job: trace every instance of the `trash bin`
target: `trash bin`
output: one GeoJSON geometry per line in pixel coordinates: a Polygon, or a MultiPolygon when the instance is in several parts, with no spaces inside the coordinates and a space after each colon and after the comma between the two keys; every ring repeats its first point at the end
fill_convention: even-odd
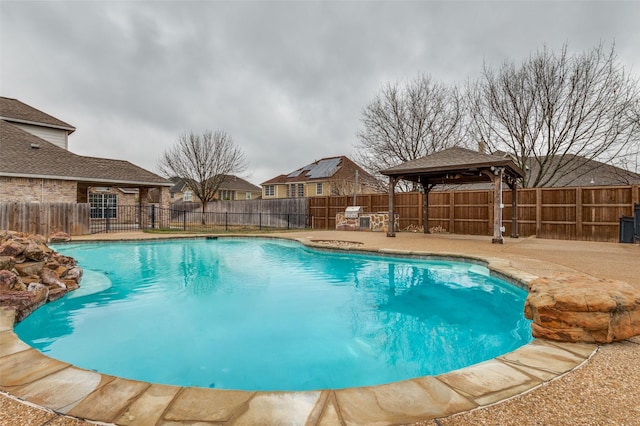
{"type": "Polygon", "coordinates": [[[620,220],[619,231],[619,243],[634,243],[634,217],[621,216],[620,220]]]}
{"type": "Polygon", "coordinates": [[[634,229],[635,239],[636,241],[640,241],[640,203],[636,203],[635,205],[634,203],[634,229]]]}

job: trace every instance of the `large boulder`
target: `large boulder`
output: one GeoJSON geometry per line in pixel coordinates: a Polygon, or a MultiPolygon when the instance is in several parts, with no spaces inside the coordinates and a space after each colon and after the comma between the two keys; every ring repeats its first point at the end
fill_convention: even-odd
{"type": "Polygon", "coordinates": [[[74,259],[55,252],[46,245],[46,241],[43,236],[26,234],[13,231],[0,231],[0,305],[16,310],[16,321],[20,321],[40,306],[48,301],[52,301],[64,296],[67,292],[77,289],[82,276],[82,269],[78,267],[74,259]]]}
{"type": "Polygon", "coordinates": [[[600,279],[589,276],[572,274],[562,274],[549,278],[539,278],[529,283],[529,293],[525,305],[525,316],[533,321],[532,328],[533,336],[557,341],[574,342],[607,343],[623,340],[640,334],[640,291],[625,282],[608,279],[600,279]]]}

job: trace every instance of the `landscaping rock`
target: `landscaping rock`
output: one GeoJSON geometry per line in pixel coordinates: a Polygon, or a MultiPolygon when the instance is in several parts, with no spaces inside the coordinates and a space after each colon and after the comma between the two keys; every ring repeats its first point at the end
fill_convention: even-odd
{"type": "Polygon", "coordinates": [[[8,240],[0,244],[0,256],[5,256],[16,257],[23,253],[26,247],[26,246],[19,241],[15,240],[8,240]]]}
{"type": "Polygon", "coordinates": [[[44,260],[39,262],[26,262],[18,263],[14,265],[14,270],[16,270],[20,276],[37,276],[44,266],[45,264],[44,260]]]}
{"type": "Polygon", "coordinates": [[[0,256],[0,270],[10,270],[14,268],[15,263],[12,256],[0,256]]]}
{"type": "Polygon", "coordinates": [[[529,293],[525,305],[525,316],[533,321],[532,328],[533,336],[559,341],[572,342],[607,343],[624,340],[640,334],[640,291],[625,282],[607,279],[599,279],[584,275],[564,274],[549,278],[539,278],[529,283],[529,293]]]}
{"type": "Polygon", "coordinates": [[[37,244],[32,242],[28,244],[23,253],[27,260],[38,261],[43,261],[51,251],[49,248],[42,244],[37,244]]]}
{"type": "Polygon", "coordinates": [[[74,259],[55,252],[47,246],[44,238],[39,235],[33,235],[10,231],[0,231],[0,305],[16,310],[16,321],[20,321],[44,303],[58,299],[70,291],[77,289],[82,276],[82,269],[78,267],[74,259]]]}
{"type": "Polygon", "coordinates": [[[0,291],[23,291],[27,289],[22,282],[16,274],[10,271],[6,270],[0,270],[0,291]]]}
{"type": "Polygon", "coordinates": [[[55,232],[49,236],[48,241],[49,243],[66,242],[71,241],[71,237],[69,234],[62,232],[55,232]]]}
{"type": "Polygon", "coordinates": [[[0,292],[0,306],[8,306],[16,311],[16,322],[20,321],[27,317],[27,316],[48,301],[49,288],[39,283],[35,284],[30,284],[26,291],[12,291],[0,292]]]}

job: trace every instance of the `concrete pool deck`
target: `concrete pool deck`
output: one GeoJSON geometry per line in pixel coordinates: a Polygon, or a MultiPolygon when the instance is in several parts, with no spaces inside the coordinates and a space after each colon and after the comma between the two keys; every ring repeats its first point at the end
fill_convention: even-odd
{"type": "MultiPolygon", "coordinates": [[[[3,310],[0,319],[0,389],[11,396],[0,396],[0,424],[83,424],[70,416],[100,422],[127,425],[210,424],[401,424],[408,423],[435,424],[640,424],[640,391],[637,384],[640,379],[640,337],[601,347],[588,344],[566,344],[540,340],[490,361],[438,376],[430,376],[380,386],[329,391],[295,392],[242,392],[168,386],[131,381],[80,369],[42,355],[14,337],[12,313],[3,310]],[[606,422],[594,421],[593,410],[607,413],[606,422]],[[608,392],[610,388],[625,389],[624,395],[608,392]],[[13,396],[28,401],[37,407],[16,401],[13,396]],[[598,394],[607,395],[599,401],[598,394]],[[572,381],[580,376],[579,384],[572,381]]],[[[416,252],[487,259],[493,269],[526,282],[536,276],[550,276],[559,272],[579,272],[599,277],[620,279],[640,289],[640,246],[616,244],[528,239],[506,239],[504,245],[490,244],[490,237],[400,233],[393,239],[379,233],[324,231],[307,231],[267,235],[311,241],[354,241],[366,250],[402,253],[416,252]]],[[[129,233],[74,237],[73,241],[96,240],[144,239],[164,237],[156,234],[129,233]]]]}

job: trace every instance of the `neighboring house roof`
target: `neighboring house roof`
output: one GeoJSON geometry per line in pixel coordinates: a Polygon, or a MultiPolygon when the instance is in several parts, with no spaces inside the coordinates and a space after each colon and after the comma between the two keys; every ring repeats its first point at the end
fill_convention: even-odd
{"type": "Polygon", "coordinates": [[[39,125],[67,130],[71,133],[77,129],[67,123],[49,115],[18,100],[4,97],[0,97],[0,119],[10,122],[39,125]]]}
{"type": "Polygon", "coordinates": [[[73,153],[48,142],[4,121],[0,120],[0,176],[70,180],[118,186],[134,185],[153,186],[171,186],[171,182],[155,174],[126,161],[82,156],[73,153]]]}
{"type": "MultiPolygon", "coordinates": [[[[261,188],[235,175],[227,175],[219,187],[219,189],[224,190],[244,191],[251,192],[261,192],[261,188]]],[[[169,180],[175,184],[170,188],[170,193],[179,193],[184,191],[186,184],[184,179],[177,177],[173,177],[169,180]]]]}
{"type": "Polygon", "coordinates": [[[219,189],[240,191],[253,192],[261,192],[262,190],[261,188],[241,178],[234,175],[227,175],[225,179],[221,185],[219,189]]]}
{"type": "MultiPolygon", "coordinates": [[[[640,184],[640,174],[629,171],[625,169],[608,164],[575,155],[567,154],[563,158],[564,163],[570,162],[572,163],[569,167],[570,171],[563,173],[559,173],[559,178],[549,181],[553,184],[546,186],[555,187],[580,186],[612,186],[619,185],[640,184]]],[[[529,176],[534,177],[539,173],[540,165],[533,158],[529,158],[527,162],[529,176]]],[[[557,163],[560,157],[556,155],[550,162],[557,163]]],[[[546,183],[547,179],[545,175],[541,181],[546,183]]],[[[554,171],[555,167],[551,166],[550,171],[554,171]]],[[[545,157],[539,159],[544,162],[545,157]]]]}
{"type": "Polygon", "coordinates": [[[332,180],[338,178],[351,178],[351,176],[346,176],[346,171],[351,170],[358,170],[360,176],[365,183],[368,179],[374,181],[374,178],[367,172],[354,162],[345,156],[325,158],[318,160],[292,172],[287,175],[280,175],[264,182],[260,185],[281,184],[292,182],[321,181],[332,180]]]}

